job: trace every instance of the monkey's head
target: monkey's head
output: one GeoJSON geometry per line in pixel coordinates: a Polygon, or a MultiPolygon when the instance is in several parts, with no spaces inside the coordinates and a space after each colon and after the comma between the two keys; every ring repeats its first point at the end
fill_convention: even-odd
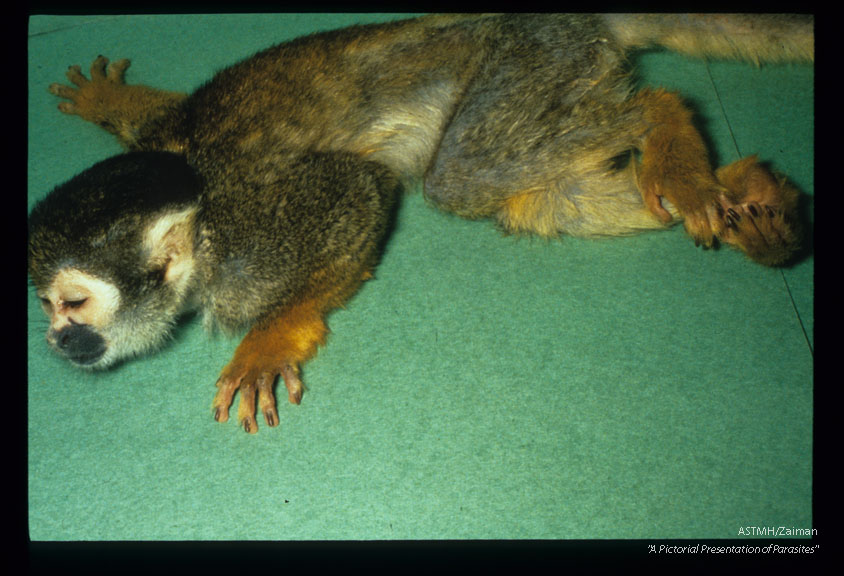
{"type": "Polygon", "coordinates": [[[34,207],[28,221],[28,271],[44,310],[51,320],[46,337],[51,346],[76,365],[92,368],[104,368],[122,359],[154,349],[165,340],[175,320],[185,307],[194,274],[194,220],[201,183],[182,156],[157,152],[132,152],[100,162],[54,190],[34,207]]]}

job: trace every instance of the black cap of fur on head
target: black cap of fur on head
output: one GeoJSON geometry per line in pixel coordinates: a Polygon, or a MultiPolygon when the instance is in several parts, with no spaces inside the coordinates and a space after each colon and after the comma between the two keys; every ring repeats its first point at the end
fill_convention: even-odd
{"type": "Polygon", "coordinates": [[[28,255],[28,269],[35,284],[47,280],[61,266],[83,265],[94,273],[101,263],[104,271],[121,258],[131,261],[126,252],[138,250],[144,220],[162,212],[179,209],[196,203],[201,187],[200,178],[181,155],[164,152],[131,152],[104,160],[57,187],[34,207],[28,219],[29,246],[28,255]]]}

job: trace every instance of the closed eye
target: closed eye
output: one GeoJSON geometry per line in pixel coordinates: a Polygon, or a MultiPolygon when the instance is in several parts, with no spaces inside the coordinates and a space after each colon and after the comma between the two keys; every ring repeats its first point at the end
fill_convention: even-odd
{"type": "Polygon", "coordinates": [[[72,309],[77,309],[84,305],[89,298],[83,298],[76,300],[64,301],[63,304],[66,307],[72,309]]]}

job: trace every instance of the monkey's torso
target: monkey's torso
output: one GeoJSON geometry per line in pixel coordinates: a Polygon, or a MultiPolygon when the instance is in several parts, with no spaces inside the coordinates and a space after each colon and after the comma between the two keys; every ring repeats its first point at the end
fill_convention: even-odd
{"type": "MultiPolygon", "coordinates": [[[[319,34],[273,47],[222,71],[173,110],[142,129],[132,149],[180,152],[204,179],[197,224],[199,261],[203,263],[201,303],[222,326],[235,327],[263,315],[268,303],[300,290],[308,280],[294,271],[311,267],[298,259],[312,256],[301,244],[329,243],[300,219],[310,211],[289,205],[293,196],[314,200],[349,182],[326,166],[319,177],[331,184],[318,191],[306,180],[287,186],[288,171],[304,153],[346,154],[383,165],[406,184],[423,179],[426,196],[440,206],[468,217],[493,217],[507,197],[528,188],[552,188],[571,204],[568,230],[560,212],[554,233],[613,234],[615,229],[662,225],[641,206],[639,191],[628,177],[619,191],[615,157],[631,150],[646,127],[640,114],[626,102],[631,88],[621,67],[622,52],[596,17],[560,15],[550,17],[522,16],[478,18],[440,17],[319,34]],[[605,203],[608,190],[624,215],[623,222],[609,209],[599,213],[579,210],[579,203],[591,201],[590,195],[605,203]],[[252,219],[258,233],[240,234],[236,223],[252,219]],[[280,202],[288,203],[289,210],[274,213],[280,202]]],[[[373,221],[360,233],[377,243],[384,226],[373,221]]],[[[387,197],[370,216],[382,223],[391,203],[387,197]]],[[[360,198],[361,187],[347,193],[360,198]]]]}

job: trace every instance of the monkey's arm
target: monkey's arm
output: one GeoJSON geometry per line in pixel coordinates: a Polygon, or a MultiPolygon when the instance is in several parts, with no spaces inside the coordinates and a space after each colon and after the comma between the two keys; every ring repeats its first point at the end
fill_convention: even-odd
{"type": "Polygon", "coordinates": [[[59,104],[59,110],[65,113],[78,115],[114,134],[125,148],[132,148],[141,127],[170,110],[186,98],[186,94],[160,90],[141,85],[126,85],[124,79],[125,73],[131,62],[126,59],[119,60],[110,64],[107,58],[100,56],[92,64],[90,70],[90,80],[83,75],[79,66],[71,66],[67,72],[67,78],[75,87],[55,83],[50,85],[49,91],[53,94],[69,101],[59,104]]]}
{"type": "Polygon", "coordinates": [[[325,312],[319,301],[313,300],[289,308],[271,319],[253,327],[239,345],[231,362],[224,368],[217,382],[218,392],[212,405],[215,421],[224,422],[228,420],[229,410],[235,391],[240,388],[241,398],[238,410],[238,421],[249,434],[257,432],[255,397],[257,392],[258,406],[269,426],[276,426],[279,420],[272,388],[276,377],[280,375],[288,391],[289,401],[295,404],[300,404],[303,391],[303,386],[299,377],[299,366],[317,353],[317,347],[323,344],[328,330],[323,319],[325,312]]]}
{"type": "Polygon", "coordinates": [[[248,150],[243,158],[231,160],[229,166],[239,161],[255,170],[241,184],[227,177],[221,191],[213,186],[203,210],[203,224],[210,237],[209,250],[220,250],[203,290],[210,311],[222,327],[251,326],[217,381],[218,391],[213,403],[214,419],[226,422],[235,392],[241,390],[237,419],[246,432],[257,433],[256,405],[270,427],[279,423],[272,386],[278,375],[287,387],[290,403],[299,404],[304,388],[300,379],[300,366],[314,356],[327,337],[326,316],[349,300],[365,280],[370,278],[378,259],[381,242],[389,226],[392,206],[401,187],[388,168],[345,153],[310,153],[287,164],[262,150],[262,161],[250,156],[248,150]]]}

